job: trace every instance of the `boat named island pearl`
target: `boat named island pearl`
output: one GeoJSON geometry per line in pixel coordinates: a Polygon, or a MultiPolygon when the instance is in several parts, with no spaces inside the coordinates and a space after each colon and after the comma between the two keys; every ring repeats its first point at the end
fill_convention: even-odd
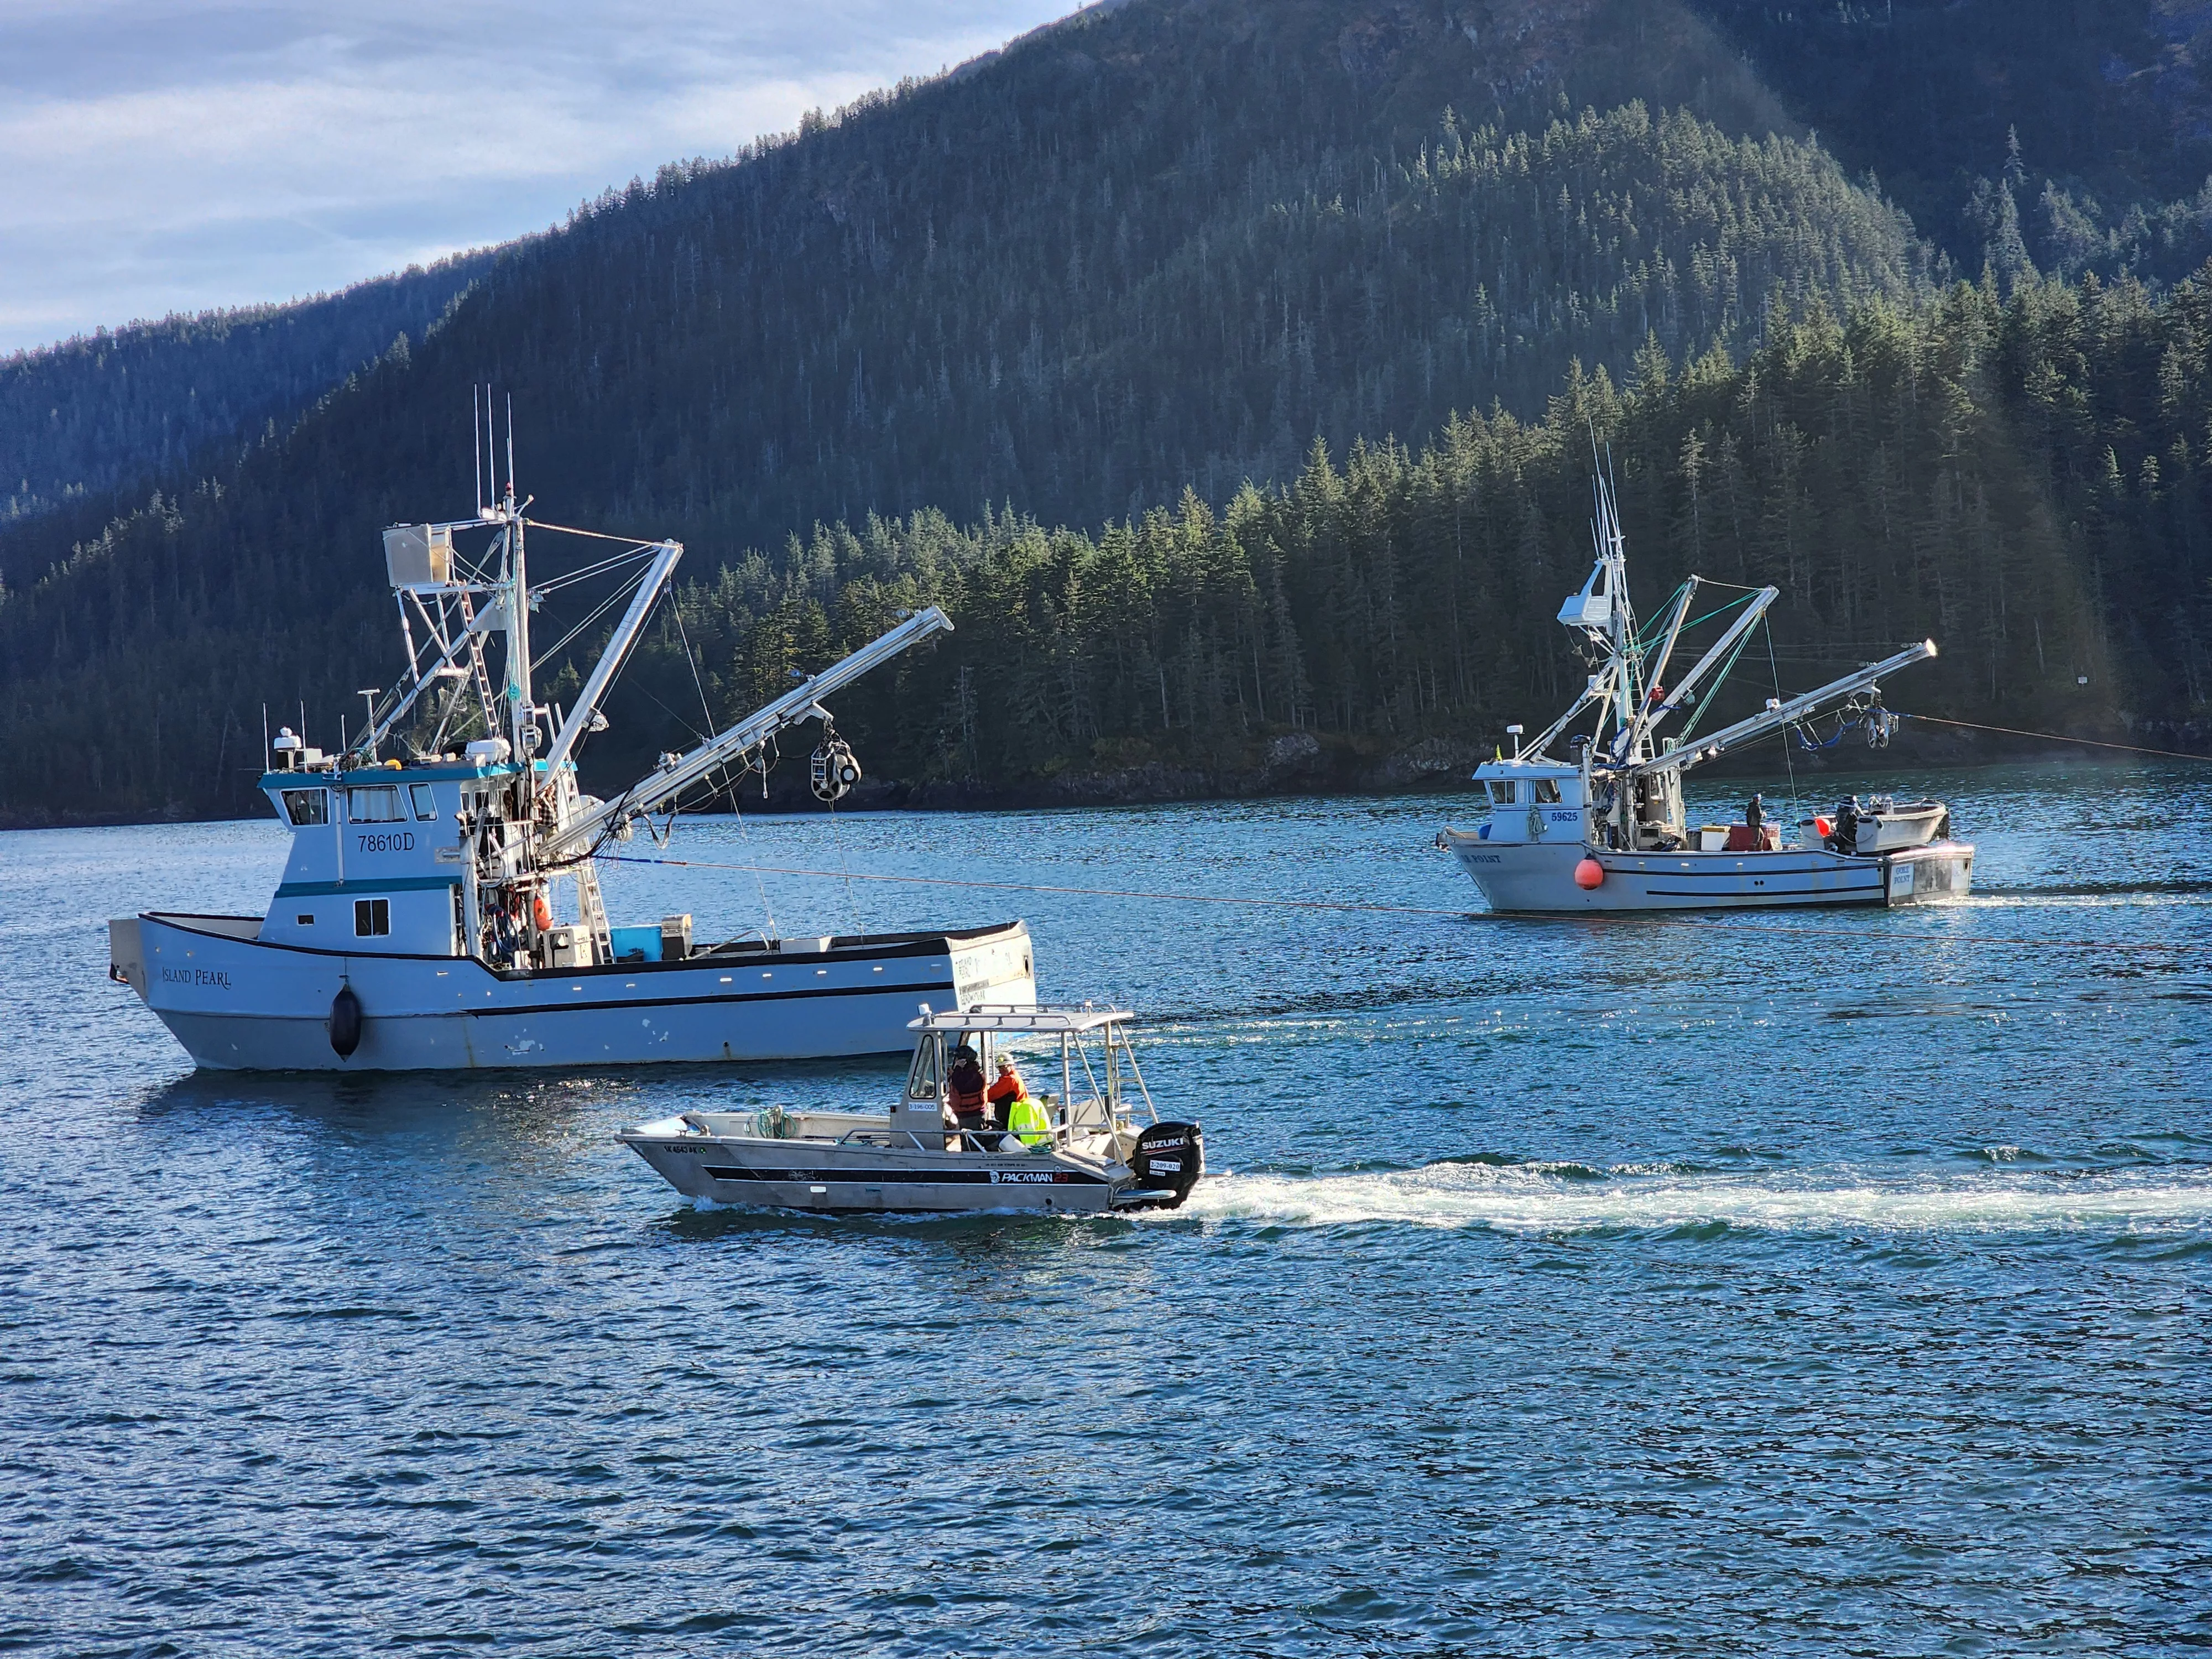
{"type": "Polygon", "coordinates": [[[902,1051],[917,998],[1020,1006],[1036,1000],[1032,943],[1024,923],[911,933],[696,940],[689,913],[617,925],[603,901],[594,859],[638,821],[719,790],[772,759],[776,737],[811,719],[823,723],[811,769],[816,794],[834,803],[860,775],[820,700],[952,623],[935,607],[906,616],[881,636],[604,802],[579,793],[574,754],[586,736],[605,726],[599,707],[683,553],[676,541],[633,542],[584,570],[635,579],[629,606],[570,707],[549,706],[534,689],[530,623],[545,593],[580,576],[530,581],[525,535],[533,526],[509,479],[503,498],[465,521],[393,526],[383,540],[409,662],[400,684],[374,699],[366,728],[343,755],[327,757],[286,728],[259,787],[292,838],[283,874],[266,912],[255,917],[150,911],[110,922],[111,978],[134,988],[200,1066],[225,1069],[402,1070],[786,1060],[902,1051]]]}

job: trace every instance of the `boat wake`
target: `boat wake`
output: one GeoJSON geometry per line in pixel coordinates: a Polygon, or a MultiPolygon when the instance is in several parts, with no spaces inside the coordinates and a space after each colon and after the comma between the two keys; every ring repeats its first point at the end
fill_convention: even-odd
{"type": "Polygon", "coordinates": [[[2212,1170],[2044,1171],[2006,1170],[1939,1176],[1879,1176],[1837,1166],[1795,1176],[1764,1170],[1737,1174],[1631,1166],[1602,1171],[1573,1164],[1494,1164],[1449,1162],[1401,1171],[1309,1177],[1231,1173],[1200,1182],[1182,1212],[1188,1217],[1296,1226],[1392,1224],[1443,1229],[1476,1227],[1516,1232],[1671,1230],[1717,1225],[1754,1231],[1875,1233],[2088,1231],[2167,1234],[2212,1228],[2212,1170]]]}

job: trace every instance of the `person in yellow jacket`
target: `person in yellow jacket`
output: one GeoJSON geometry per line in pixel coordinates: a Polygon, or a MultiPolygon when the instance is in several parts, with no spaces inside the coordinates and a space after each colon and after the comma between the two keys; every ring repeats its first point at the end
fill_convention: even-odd
{"type": "Polygon", "coordinates": [[[1027,1148],[1035,1149],[1048,1146],[1053,1138],[1049,1115],[1043,1104],[1024,1092],[1009,1103],[1006,1109],[1007,1129],[1027,1148]]]}

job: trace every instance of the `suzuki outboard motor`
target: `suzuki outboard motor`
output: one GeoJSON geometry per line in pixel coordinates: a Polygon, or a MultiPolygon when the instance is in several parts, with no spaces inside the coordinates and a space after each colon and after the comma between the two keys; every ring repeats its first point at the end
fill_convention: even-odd
{"type": "Polygon", "coordinates": [[[1154,1207],[1172,1208],[1181,1206],[1204,1170],[1202,1128],[1196,1123],[1162,1122],[1146,1128],[1139,1135],[1128,1160],[1136,1179],[1123,1202],[1148,1203],[1154,1207]]]}

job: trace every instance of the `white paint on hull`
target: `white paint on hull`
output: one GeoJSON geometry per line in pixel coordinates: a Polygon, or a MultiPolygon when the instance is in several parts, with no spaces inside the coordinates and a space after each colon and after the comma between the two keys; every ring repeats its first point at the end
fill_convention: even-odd
{"type": "Polygon", "coordinates": [[[471,957],[353,954],[304,949],[253,939],[254,919],[145,915],[113,928],[114,975],[130,981],[199,1066],[214,1069],[386,1071],[786,1060],[906,1052],[916,1004],[1030,1003],[1036,1000],[1030,940],[1024,924],[951,934],[878,936],[814,951],[752,951],[668,963],[499,974],[471,957]],[[364,1015],[360,1047],[343,1059],[331,1047],[328,1011],[342,984],[359,997],[364,1015]]]}
{"type": "Polygon", "coordinates": [[[994,1153],[931,1152],[878,1146],[685,1133],[680,1121],[644,1125],[617,1136],[680,1192],[690,1197],[733,1205],[839,1213],[1032,1211],[1042,1213],[1097,1214],[1113,1207],[1114,1195],[1134,1179],[1125,1164],[1102,1164],[1059,1152],[994,1153]]]}
{"type": "Polygon", "coordinates": [[[1471,832],[1447,829],[1443,842],[1482,891],[1493,911],[1556,914],[1894,904],[1937,897],[1962,896],[1969,890],[1974,848],[1947,841],[1872,857],[1840,854],[1821,848],[1753,852],[1594,852],[1577,842],[1492,842],[1471,832]],[[1585,856],[1595,856],[1606,873],[1599,887],[1584,890],[1574,882],[1574,870],[1585,856]]]}

